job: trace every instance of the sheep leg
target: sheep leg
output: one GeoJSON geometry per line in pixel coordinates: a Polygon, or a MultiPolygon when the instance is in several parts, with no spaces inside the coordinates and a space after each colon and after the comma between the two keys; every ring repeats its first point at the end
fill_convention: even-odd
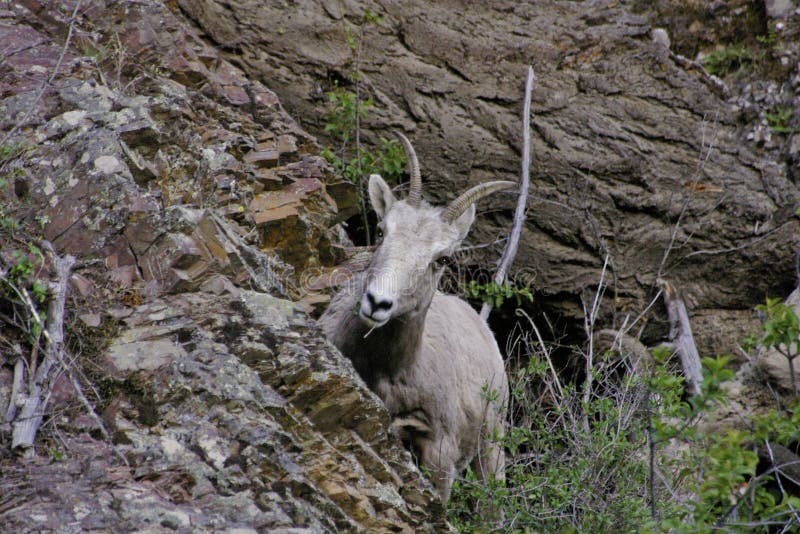
{"type": "Polygon", "coordinates": [[[448,439],[422,439],[417,442],[417,446],[421,452],[421,462],[423,467],[430,471],[433,483],[440,495],[442,502],[446,505],[449,499],[452,485],[455,478],[455,458],[457,451],[456,447],[450,444],[448,439]]]}
{"type": "MultiPolygon", "coordinates": [[[[505,454],[502,446],[498,443],[494,443],[484,438],[482,441],[479,453],[475,457],[470,464],[473,471],[481,482],[486,483],[492,475],[497,483],[504,486],[505,478],[505,454]]],[[[484,502],[478,503],[477,510],[483,517],[497,521],[501,521],[505,518],[502,506],[493,506],[494,499],[490,499],[488,503],[484,502]]]]}
{"type": "Polygon", "coordinates": [[[495,480],[501,483],[505,483],[505,454],[500,444],[484,439],[479,452],[472,461],[470,465],[473,471],[481,481],[487,481],[493,473],[495,480]]]}

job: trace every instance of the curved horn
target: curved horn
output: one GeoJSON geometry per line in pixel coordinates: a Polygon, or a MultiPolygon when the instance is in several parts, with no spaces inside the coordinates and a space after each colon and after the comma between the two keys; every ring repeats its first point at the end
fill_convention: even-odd
{"type": "Polygon", "coordinates": [[[451,202],[447,207],[444,216],[445,221],[451,223],[464,213],[469,206],[480,199],[496,192],[518,186],[517,182],[507,181],[492,181],[477,185],[464,192],[451,202]]]}
{"type": "Polygon", "coordinates": [[[399,138],[403,146],[410,168],[410,190],[407,199],[408,203],[415,207],[419,206],[421,199],[422,188],[421,175],[418,160],[415,152],[409,140],[403,134],[398,131],[392,132],[399,138]]]}

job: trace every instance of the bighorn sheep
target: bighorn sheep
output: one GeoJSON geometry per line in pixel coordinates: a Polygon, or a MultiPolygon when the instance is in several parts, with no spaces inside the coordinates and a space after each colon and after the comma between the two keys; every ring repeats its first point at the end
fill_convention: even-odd
{"type": "Polygon", "coordinates": [[[413,148],[406,137],[398,133],[410,165],[410,191],[406,200],[398,200],[380,175],[370,175],[368,190],[371,203],[380,219],[377,229],[378,244],[369,268],[355,276],[334,298],[320,321],[328,339],[349,358],[364,381],[384,402],[393,419],[393,427],[418,456],[423,466],[431,471],[434,483],[444,503],[448,500],[454,478],[471,460],[474,471],[483,479],[493,472],[496,479],[504,480],[504,454],[500,445],[488,442],[494,431],[503,428],[508,394],[508,384],[500,351],[488,326],[463,299],[437,292],[436,288],[444,266],[469,231],[475,216],[475,201],[494,192],[515,186],[514,182],[499,181],[480,184],[463,193],[445,208],[431,206],[420,197],[422,188],[419,165],[413,148]]]}

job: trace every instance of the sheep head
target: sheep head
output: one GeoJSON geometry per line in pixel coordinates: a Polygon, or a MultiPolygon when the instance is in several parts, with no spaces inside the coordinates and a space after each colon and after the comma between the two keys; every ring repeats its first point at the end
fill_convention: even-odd
{"type": "Polygon", "coordinates": [[[496,191],[516,187],[517,183],[505,181],[488,182],[474,187],[461,194],[446,207],[435,207],[422,200],[420,171],[416,155],[408,139],[396,132],[404,147],[410,167],[410,192],[406,199],[397,199],[384,179],[376,174],[370,175],[368,191],[371,203],[380,220],[376,232],[378,245],[367,273],[367,283],[360,302],[359,316],[364,323],[375,328],[383,326],[393,318],[416,315],[427,311],[443,268],[467,234],[474,220],[476,201],[496,191]]]}

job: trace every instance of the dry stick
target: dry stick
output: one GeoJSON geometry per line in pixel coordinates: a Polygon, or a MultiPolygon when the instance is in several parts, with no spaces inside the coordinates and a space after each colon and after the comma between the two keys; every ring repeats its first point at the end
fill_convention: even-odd
{"type": "MultiPolygon", "coordinates": [[[[658,279],[663,276],[665,267],[671,251],[675,243],[680,226],[691,202],[695,195],[695,190],[701,178],[706,164],[709,160],[714,147],[715,135],[711,140],[704,158],[700,162],[693,181],[690,186],[690,192],[684,200],[679,214],[671,233],[669,242],[664,252],[656,277],[658,279]]],[[[706,145],[705,132],[705,128],[702,129],[703,137],[701,142],[704,147],[706,145]]]]}
{"type": "Polygon", "coordinates": [[[15,419],[17,408],[17,396],[19,395],[24,377],[24,367],[25,363],[23,357],[20,355],[15,365],[14,370],[12,389],[4,420],[4,423],[10,424],[15,419]]]}
{"type": "Polygon", "coordinates": [[[649,469],[649,473],[647,481],[649,501],[652,520],[657,520],[657,506],[655,492],[655,480],[656,468],[655,461],[656,447],[654,435],[653,415],[651,411],[651,404],[650,400],[651,394],[650,387],[645,393],[645,413],[647,421],[647,427],[646,432],[648,449],[649,469]]]}
{"type": "Polygon", "coordinates": [[[583,400],[584,410],[583,427],[584,431],[588,432],[590,428],[589,421],[589,416],[587,408],[591,400],[593,383],[593,369],[594,365],[593,356],[594,356],[593,335],[594,327],[599,310],[600,301],[607,285],[605,281],[605,277],[609,261],[608,254],[605,258],[597,291],[595,295],[591,309],[587,310],[584,302],[583,304],[584,318],[584,327],[587,337],[588,344],[585,361],[585,380],[583,386],[583,400]]]}
{"type": "MultiPolygon", "coordinates": [[[[527,75],[523,116],[523,154],[519,192],[512,229],[495,275],[494,280],[496,284],[501,285],[505,282],[506,274],[516,255],[520,236],[525,219],[525,213],[529,188],[531,151],[530,150],[530,115],[532,90],[535,79],[533,67],[529,66],[527,75]]],[[[480,316],[485,322],[493,306],[491,301],[485,301],[482,306],[480,316]]]]}
{"type": "Polygon", "coordinates": [[[365,178],[362,173],[361,160],[360,127],[360,108],[361,104],[360,81],[360,63],[364,37],[364,31],[366,20],[363,20],[360,29],[358,45],[356,52],[355,79],[355,127],[357,168],[359,192],[362,216],[362,221],[366,238],[366,245],[371,246],[371,238],[364,194],[365,186],[365,178]]]}
{"type": "Polygon", "coordinates": [[[35,436],[41,423],[46,406],[42,402],[44,395],[48,395],[51,388],[52,370],[59,360],[58,356],[63,349],[63,320],[67,286],[71,269],[76,261],[74,257],[68,255],[62,258],[57,256],[53,259],[56,272],[56,280],[53,285],[53,295],[48,308],[47,327],[42,323],[41,319],[27,292],[23,291],[27,305],[35,320],[41,325],[48,344],[45,358],[35,373],[32,385],[23,404],[22,412],[13,423],[12,450],[21,447],[27,449],[32,447],[35,436]]]}
{"type": "MultiPolygon", "coordinates": [[[[24,400],[22,414],[15,420],[12,438],[12,449],[21,448],[30,449],[33,443],[47,406],[54,380],[53,366],[57,363],[68,377],[74,390],[89,414],[98,426],[104,438],[109,439],[109,435],[103,423],[84,394],[82,388],[64,359],[64,337],[63,330],[66,295],[71,269],[76,262],[75,258],[69,255],[62,257],[54,255],[54,266],[56,273],[56,280],[51,285],[53,295],[48,307],[47,324],[41,331],[47,342],[47,348],[44,360],[34,376],[33,385],[28,393],[28,397],[24,400]]],[[[26,288],[21,288],[25,303],[38,323],[44,325],[26,288]]]]}
{"type": "Polygon", "coordinates": [[[695,344],[686,307],[676,289],[669,282],[658,278],[657,283],[663,292],[664,300],[667,308],[670,325],[669,337],[674,344],[674,349],[679,354],[685,377],[688,392],[692,395],[697,395],[701,393],[703,380],[701,363],[698,351],[695,344]]]}

